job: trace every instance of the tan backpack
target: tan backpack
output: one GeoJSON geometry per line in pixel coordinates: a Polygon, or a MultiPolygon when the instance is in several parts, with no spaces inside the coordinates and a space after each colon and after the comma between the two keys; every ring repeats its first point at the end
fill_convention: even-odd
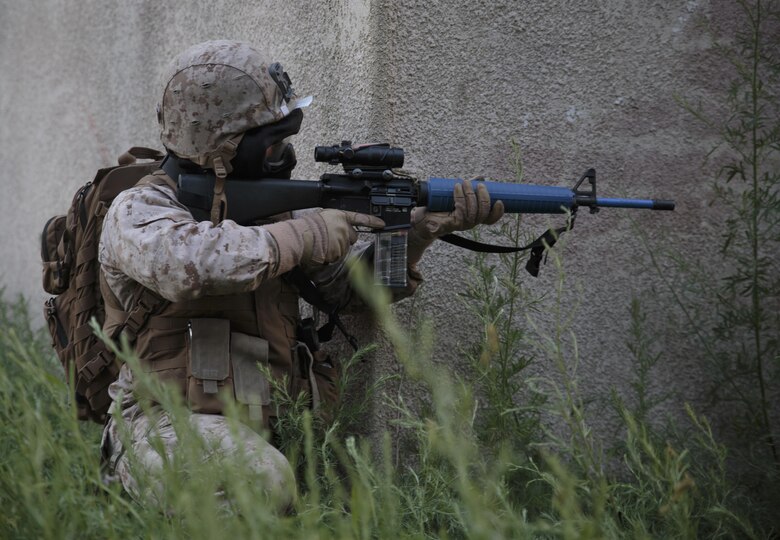
{"type": "Polygon", "coordinates": [[[45,315],[52,338],[52,344],[73,386],[79,419],[104,422],[109,405],[108,386],[117,378],[120,365],[114,356],[94,334],[88,322],[94,317],[101,326],[105,316],[99,281],[98,245],[104,217],[112,201],[120,192],[133,186],[146,176],[159,168],[163,154],[156,150],[140,147],[134,147],[118,158],[118,166],[100,169],[93,180],[81,188],[75,195],[67,215],[56,215],[46,222],[42,235],[43,287],[48,293],[56,295],[45,302],[45,315]],[[154,160],[138,164],[137,159],[154,160]]]}

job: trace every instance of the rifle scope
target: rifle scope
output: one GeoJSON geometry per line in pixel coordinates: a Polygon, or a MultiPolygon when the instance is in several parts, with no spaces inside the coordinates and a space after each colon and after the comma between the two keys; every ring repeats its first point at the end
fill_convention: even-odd
{"type": "Polygon", "coordinates": [[[404,162],[404,149],[391,147],[387,143],[354,145],[349,141],[342,141],[341,145],[325,146],[315,146],[315,162],[327,162],[332,165],[341,164],[346,168],[355,168],[360,167],[389,169],[402,167],[404,162]]]}

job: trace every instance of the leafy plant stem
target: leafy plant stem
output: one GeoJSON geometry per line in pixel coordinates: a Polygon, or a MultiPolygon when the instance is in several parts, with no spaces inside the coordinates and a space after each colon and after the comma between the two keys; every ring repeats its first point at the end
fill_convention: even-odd
{"type": "Polygon", "coordinates": [[[759,105],[759,62],[762,54],[760,34],[761,16],[761,1],[757,0],[755,14],[752,18],[748,12],[753,27],[752,52],[751,92],[752,120],[751,132],[752,142],[751,146],[752,154],[751,164],[752,186],[751,238],[752,258],[752,323],[756,354],[756,372],[758,380],[761,399],[761,409],[763,422],[767,435],[767,439],[776,465],[780,465],[780,461],[772,433],[768,412],[769,406],[766,395],[766,386],[764,374],[761,327],[763,312],[759,294],[759,260],[759,217],[761,210],[759,196],[759,152],[758,129],[759,105]]]}

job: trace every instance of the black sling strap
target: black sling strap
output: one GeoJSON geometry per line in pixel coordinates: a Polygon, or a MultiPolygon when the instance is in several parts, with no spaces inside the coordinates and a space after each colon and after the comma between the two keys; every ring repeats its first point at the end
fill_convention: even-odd
{"type": "Polygon", "coordinates": [[[335,306],[327,302],[318,288],[306,275],[300,267],[296,267],[285,275],[297,289],[301,297],[315,308],[328,315],[328,322],[319,329],[314,328],[314,321],[309,318],[302,320],[299,329],[299,339],[305,342],[313,353],[320,349],[320,343],[330,341],[337,327],[355,351],[359,349],[357,339],[347,332],[338,314],[340,306],[335,306]]]}
{"type": "Polygon", "coordinates": [[[547,248],[551,248],[554,246],[561,234],[573,228],[576,214],[572,213],[570,218],[566,226],[555,229],[550,228],[535,240],[527,245],[522,247],[510,246],[500,246],[483,243],[453,234],[448,234],[441,237],[439,239],[450,244],[473,251],[483,253],[513,253],[530,250],[530,255],[526,265],[526,269],[532,276],[537,277],[539,273],[541,262],[547,248]]]}

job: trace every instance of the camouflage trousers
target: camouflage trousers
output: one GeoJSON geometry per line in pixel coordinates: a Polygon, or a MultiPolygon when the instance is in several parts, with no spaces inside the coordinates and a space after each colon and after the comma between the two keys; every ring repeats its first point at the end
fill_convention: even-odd
{"type": "MultiPolygon", "coordinates": [[[[137,404],[123,410],[121,422],[111,416],[104,430],[102,444],[103,457],[109,480],[118,479],[127,493],[140,504],[155,506],[166,512],[166,487],[163,477],[165,463],[171,463],[179,443],[179,438],[168,414],[158,410],[148,417],[137,404]]],[[[219,415],[190,413],[189,424],[204,444],[197,446],[203,449],[197,459],[202,465],[221,460],[240,461],[248,467],[248,472],[256,475],[261,479],[268,504],[274,505],[276,512],[283,512],[290,508],[296,496],[296,486],[293,471],[286,457],[260,435],[244,424],[229,423],[225,417],[219,415]]],[[[223,499],[224,494],[218,491],[217,496],[226,506],[231,502],[223,499]]]]}

